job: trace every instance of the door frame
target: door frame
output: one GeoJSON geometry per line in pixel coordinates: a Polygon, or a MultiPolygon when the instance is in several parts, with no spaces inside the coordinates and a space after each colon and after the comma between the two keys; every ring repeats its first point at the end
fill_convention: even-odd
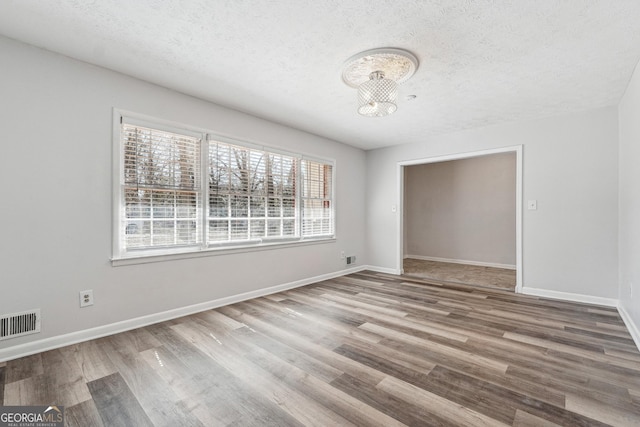
{"type": "Polygon", "coordinates": [[[398,253],[397,264],[397,271],[403,273],[404,250],[404,200],[405,196],[404,179],[404,168],[410,166],[471,158],[501,153],[516,152],[516,204],[515,208],[516,222],[516,284],[515,293],[522,293],[523,283],[522,240],[522,195],[523,173],[523,145],[514,145],[505,147],[467,152],[402,161],[397,163],[397,172],[398,192],[399,198],[397,208],[398,213],[397,218],[398,253]]]}

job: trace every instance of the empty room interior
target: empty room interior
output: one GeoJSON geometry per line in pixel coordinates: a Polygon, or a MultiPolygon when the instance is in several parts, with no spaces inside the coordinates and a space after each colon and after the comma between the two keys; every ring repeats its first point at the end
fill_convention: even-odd
{"type": "Polygon", "coordinates": [[[640,70],[640,2],[595,0],[293,1],[254,2],[117,0],[77,1],[6,0],[0,3],[0,110],[2,199],[0,253],[0,426],[34,413],[59,426],[405,426],[640,426],[640,70]]]}

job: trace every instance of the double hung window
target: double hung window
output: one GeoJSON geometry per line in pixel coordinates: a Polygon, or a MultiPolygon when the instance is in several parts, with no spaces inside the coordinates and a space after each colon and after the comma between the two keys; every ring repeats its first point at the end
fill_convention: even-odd
{"type": "Polygon", "coordinates": [[[153,255],[200,251],[242,246],[248,247],[334,237],[335,210],[333,196],[333,162],[280,151],[222,138],[203,132],[172,128],[124,116],[121,120],[117,159],[118,186],[115,194],[117,207],[114,220],[114,259],[153,255]]]}
{"type": "Polygon", "coordinates": [[[210,243],[237,241],[247,241],[284,238],[294,238],[298,236],[297,225],[299,214],[296,208],[297,202],[298,158],[288,155],[270,153],[261,149],[253,149],[221,142],[209,141],[209,181],[208,186],[209,198],[208,222],[210,243]]]}

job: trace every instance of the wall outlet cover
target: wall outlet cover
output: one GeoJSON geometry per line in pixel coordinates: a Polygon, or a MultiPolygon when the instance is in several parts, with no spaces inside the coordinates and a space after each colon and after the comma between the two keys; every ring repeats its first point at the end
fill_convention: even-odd
{"type": "Polygon", "coordinates": [[[80,292],[79,296],[80,300],[80,308],[90,306],[94,304],[93,291],[91,290],[85,290],[80,292]]]}

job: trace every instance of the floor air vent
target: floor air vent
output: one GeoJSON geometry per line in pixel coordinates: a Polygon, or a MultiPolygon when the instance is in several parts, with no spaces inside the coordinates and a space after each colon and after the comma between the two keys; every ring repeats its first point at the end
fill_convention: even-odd
{"type": "Polygon", "coordinates": [[[0,316],[0,340],[10,339],[16,337],[40,332],[40,309],[37,309],[29,311],[0,316]]]}

